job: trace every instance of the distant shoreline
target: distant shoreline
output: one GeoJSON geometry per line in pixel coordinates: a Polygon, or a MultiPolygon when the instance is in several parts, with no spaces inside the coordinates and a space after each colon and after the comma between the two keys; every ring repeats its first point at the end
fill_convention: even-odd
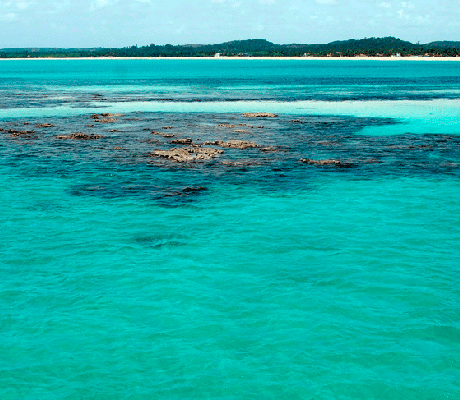
{"type": "Polygon", "coordinates": [[[48,60],[129,60],[214,60],[218,61],[231,60],[287,60],[306,61],[310,60],[333,61],[460,61],[460,57],[419,57],[413,56],[415,57],[45,57],[23,58],[0,58],[0,61],[19,61],[48,60]]]}

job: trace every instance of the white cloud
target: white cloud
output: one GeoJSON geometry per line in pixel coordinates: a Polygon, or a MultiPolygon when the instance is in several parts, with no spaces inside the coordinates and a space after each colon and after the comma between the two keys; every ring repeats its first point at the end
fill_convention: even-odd
{"type": "Polygon", "coordinates": [[[401,7],[410,9],[414,9],[415,7],[416,6],[412,3],[408,2],[401,2],[401,7]]]}
{"type": "Polygon", "coordinates": [[[93,11],[97,10],[113,3],[115,1],[111,0],[96,0],[91,3],[90,10],[93,11]]]}
{"type": "Polygon", "coordinates": [[[26,8],[33,3],[31,2],[25,2],[21,1],[16,3],[17,9],[18,7],[21,11],[22,10],[26,8]]]}
{"type": "Polygon", "coordinates": [[[315,1],[319,4],[337,4],[337,1],[335,0],[317,0],[315,1]]]}
{"type": "Polygon", "coordinates": [[[260,0],[258,1],[262,4],[264,4],[268,5],[275,4],[275,0],[260,0]]]}
{"type": "Polygon", "coordinates": [[[12,21],[16,19],[16,14],[14,13],[8,13],[6,14],[0,14],[0,21],[12,21]]]}
{"type": "Polygon", "coordinates": [[[383,2],[379,4],[379,7],[387,8],[391,8],[392,4],[391,6],[391,3],[385,2],[383,2]]]}

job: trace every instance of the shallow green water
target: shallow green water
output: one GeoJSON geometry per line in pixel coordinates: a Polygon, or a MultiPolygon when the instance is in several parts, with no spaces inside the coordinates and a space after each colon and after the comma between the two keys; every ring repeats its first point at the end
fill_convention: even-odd
{"type": "Polygon", "coordinates": [[[338,62],[312,64],[278,61],[225,63],[173,61],[160,68],[136,61],[112,61],[100,72],[100,62],[70,62],[28,62],[0,63],[1,90],[6,94],[0,127],[26,127],[22,122],[52,121],[57,127],[32,140],[11,137],[0,131],[0,399],[18,399],[460,399],[460,361],[460,209],[458,97],[439,94],[460,84],[457,63],[358,63],[349,68],[338,62]],[[144,141],[143,124],[174,125],[188,134],[207,135],[203,128],[247,111],[279,112],[280,119],[257,121],[266,127],[253,139],[265,145],[287,145],[287,151],[263,157],[255,150],[224,153],[239,160],[255,156],[261,164],[227,168],[217,162],[210,166],[168,167],[149,163],[145,154],[157,145],[144,141]],[[64,143],[54,140],[55,135],[85,129],[88,113],[120,111],[140,121],[119,120],[102,131],[110,138],[98,143],[64,143]],[[299,157],[355,159],[362,153],[380,161],[344,170],[301,165],[299,157]],[[392,85],[395,98],[374,99],[377,88],[392,85]],[[288,122],[291,117],[315,122],[296,131],[288,122]],[[155,96],[178,87],[178,96],[162,101],[155,96]],[[183,187],[204,186],[208,190],[183,196],[183,187]],[[108,100],[93,99],[93,84],[108,100]],[[116,157],[109,151],[120,144],[125,154],[116,157]],[[360,94],[357,99],[343,99],[345,90],[360,94]],[[37,94],[46,88],[52,100],[42,100],[37,94]],[[414,86],[425,98],[410,99],[414,86]],[[322,137],[342,147],[317,142],[322,137]],[[408,143],[423,148],[410,153],[408,143]],[[375,90],[369,94],[368,81],[372,79],[375,90]],[[227,99],[218,99],[221,86],[227,99]],[[123,133],[107,133],[114,127],[123,133]]]}

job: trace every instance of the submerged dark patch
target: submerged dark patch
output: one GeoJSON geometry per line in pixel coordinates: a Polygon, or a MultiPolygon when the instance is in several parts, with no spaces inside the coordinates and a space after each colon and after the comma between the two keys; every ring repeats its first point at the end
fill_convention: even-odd
{"type": "Polygon", "coordinates": [[[3,122],[0,127],[0,148],[2,163],[15,166],[18,172],[32,176],[53,176],[77,178],[80,183],[68,189],[75,196],[97,196],[105,198],[138,197],[153,200],[166,207],[189,204],[204,196],[217,183],[255,186],[267,191],[306,190],[317,184],[318,176],[331,173],[343,179],[373,179],[382,176],[459,176],[460,137],[453,135],[418,135],[408,133],[404,135],[374,137],[357,134],[366,126],[383,126],[398,123],[392,119],[305,115],[301,116],[273,116],[246,117],[242,114],[220,114],[133,113],[124,115],[106,115],[113,120],[108,130],[107,124],[91,124],[91,115],[62,118],[45,118],[3,122]],[[165,154],[175,148],[188,150],[182,158],[154,158],[151,154],[165,154]],[[100,140],[61,140],[62,137],[95,138],[100,140]],[[34,127],[34,134],[24,130],[24,123],[34,127]],[[21,132],[14,137],[11,132],[21,132]],[[201,154],[213,154],[207,158],[201,154]]]}

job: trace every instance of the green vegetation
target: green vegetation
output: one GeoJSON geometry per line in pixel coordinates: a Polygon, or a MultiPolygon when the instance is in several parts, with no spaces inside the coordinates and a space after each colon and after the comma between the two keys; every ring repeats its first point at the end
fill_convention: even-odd
{"type": "Polygon", "coordinates": [[[427,44],[415,44],[392,37],[383,38],[366,38],[358,40],[335,41],[327,44],[296,44],[278,45],[262,39],[256,39],[237,41],[232,41],[220,44],[208,45],[195,44],[191,45],[158,45],[152,44],[141,47],[134,46],[123,48],[74,48],[70,49],[56,48],[16,49],[0,49],[0,58],[33,58],[92,57],[209,57],[219,53],[223,56],[233,57],[238,56],[263,57],[300,57],[305,56],[334,57],[347,56],[345,57],[368,56],[379,57],[397,55],[406,56],[422,56],[453,57],[460,56],[460,42],[446,41],[440,41],[427,44]]]}

